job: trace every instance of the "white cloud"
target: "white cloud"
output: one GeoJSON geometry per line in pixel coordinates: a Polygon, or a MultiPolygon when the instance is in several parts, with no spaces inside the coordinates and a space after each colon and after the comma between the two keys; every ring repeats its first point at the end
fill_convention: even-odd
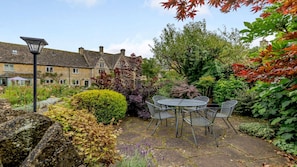
{"type": "Polygon", "coordinates": [[[64,0],[67,2],[71,4],[82,4],[88,7],[91,7],[97,4],[98,3],[104,1],[102,0],[64,0]]]}
{"type": "Polygon", "coordinates": [[[111,53],[119,53],[121,49],[125,49],[125,52],[126,56],[130,56],[133,52],[136,56],[141,56],[144,58],[151,58],[153,57],[153,53],[150,51],[150,47],[149,45],[153,46],[153,40],[140,40],[142,41],[136,40],[127,39],[120,43],[114,44],[109,45],[108,47],[104,49],[104,52],[111,53]]]}
{"type": "MultiPolygon", "coordinates": [[[[161,2],[165,2],[165,0],[145,0],[145,6],[147,6],[151,8],[156,9],[162,12],[166,11],[167,12],[168,12],[173,15],[177,14],[176,13],[176,9],[174,7],[172,10],[172,8],[168,10],[167,9],[165,10],[162,5],[161,2]]],[[[196,7],[197,13],[197,15],[211,15],[210,11],[210,7],[207,5],[202,5],[204,6],[200,6],[196,7]]]]}
{"type": "Polygon", "coordinates": [[[161,3],[162,2],[164,2],[164,0],[145,0],[145,4],[150,7],[155,8],[162,8],[161,3]]]}
{"type": "MultiPolygon", "coordinates": [[[[253,47],[260,46],[260,40],[261,42],[263,38],[258,38],[253,41],[252,42],[250,45],[250,47],[253,47]]],[[[275,38],[275,36],[274,35],[270,35],[266,37],[265,36],[265,40],[269,42],[275,38]]]]}

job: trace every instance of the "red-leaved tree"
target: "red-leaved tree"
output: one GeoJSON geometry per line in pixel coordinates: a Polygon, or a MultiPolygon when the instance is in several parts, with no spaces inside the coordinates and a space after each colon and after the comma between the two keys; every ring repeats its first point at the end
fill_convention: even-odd
{"type": "Polygon", "coordinates": [[[280,3],[283,5],[279,6],[279,10],[285,14],[296,14],[297,12],[297,8],[296,1],[294,0],[211,0],[207,1],[203,0],[168,0],[160,3],[162,4],[162,5],[165,9],[176,8],[176,18],[179,20],[183,20],[187,18],[194,18],[197,12],[199,12],[196,7],[202,6],[208,4],[206,5],[212,6],[218,8],[223,12],[228,12],[231,10],[236,10],[242,6],[251,6],[251,11],[256,12],[262,10],[264,6],[275,3],[280,3]]]}

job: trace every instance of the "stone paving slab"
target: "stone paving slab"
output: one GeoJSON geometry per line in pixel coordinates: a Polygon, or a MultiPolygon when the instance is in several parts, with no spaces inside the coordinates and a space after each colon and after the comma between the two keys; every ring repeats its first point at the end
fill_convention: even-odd
{"type": "MultiPolygon", "coordinates": [[[[134,117],[127,117],[121,124],[122,133],[118,138],[118,142],[117,147],[123,155],[131,155],[136,151],[138,151],[145,155],[149,155],[154,166],[163,167],[215,167],[251,167],[267,165],[270,167],[278,167],[289,166],[290,162],[284,157],[282,155],[275,153],[279,150],[270,143],[258,138],[246,135],[240,132],[237,134],[226,126],[223,121],[218,120],[214,129],[218,138],[219,147],[216,147],[215,141],[212,135],[210,134],[205,135],[204,128],[195,128],[195,130],[198,142],[198,147],[195,145],[190,126],[186,125],[183,126],[183,133],[181,137],[175,137],[175,128],[174,119],[169,121],[168,122],[167,127],[165,122],[162,123],[154,135],[150,135],[155,125],[154,122],[149,129],[146,129],[149,121],[134,117]]],[[[238,116],[234,116],[230,119],[237,130],[239,124],[242,122],[247,122],[251,119],[238,116]]]]}

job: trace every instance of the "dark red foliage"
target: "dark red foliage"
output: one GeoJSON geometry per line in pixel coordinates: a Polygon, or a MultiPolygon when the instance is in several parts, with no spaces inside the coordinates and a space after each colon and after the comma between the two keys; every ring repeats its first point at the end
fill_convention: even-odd
{"type": "Polygon", "coordinates": [[[127,115],[132,116],[137,116],[146,119],[150,117],[149,113],[146,109],[145,100],[152,94],[157,90],[152,87],[152,83],[146,86],[142,85],[141,80],[141,69],[142,57],[136,57],[134,53],[130,57],[120,62],[121,66],[120,68],[114,68],[114,76],[106,74],[107,73],[103,72],[97,77],[92,79],[92,84],[96,86],[100,89],[110,89],[118,92],[123,94],[126,98],[128,105],[127,115]]]}

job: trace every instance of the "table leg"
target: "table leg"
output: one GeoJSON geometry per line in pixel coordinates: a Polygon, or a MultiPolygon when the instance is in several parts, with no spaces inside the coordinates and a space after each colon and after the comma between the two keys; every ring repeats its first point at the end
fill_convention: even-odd
{"type": "Polygon", "coordinates": [[[177,109],[175,109],[175,116],[176,130],[176,137],[178,137],[178,116],[177,109]]]}
{"type": "Polygon", "coordinates": [[[179,123],[179,114],[182,114],[182,108],[180,107],[179,106],[175,112],[175,114],[176,118],[175,116],[176,120],[176,137],[181,137],[182,135],[182,130],[183,126],[182,128],[183,124],[183,114],[182,116],[182,120],[181,129],[179,133],[179,125],[178,127],[179,123]]]}

